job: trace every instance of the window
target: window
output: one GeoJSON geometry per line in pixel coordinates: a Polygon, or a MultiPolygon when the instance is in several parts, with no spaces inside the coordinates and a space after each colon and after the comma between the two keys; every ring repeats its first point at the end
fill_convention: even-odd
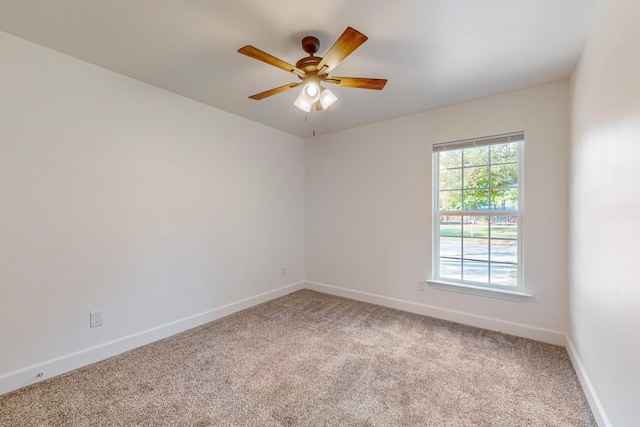
{"type": "Polygon", "coordinates": [[[434,249],[433,278],[435,282],[477,288],[520,293],[524,291],[522,276],[522,191],[524,132],[477,139],[433,145],[434,174],[434,249]]]}

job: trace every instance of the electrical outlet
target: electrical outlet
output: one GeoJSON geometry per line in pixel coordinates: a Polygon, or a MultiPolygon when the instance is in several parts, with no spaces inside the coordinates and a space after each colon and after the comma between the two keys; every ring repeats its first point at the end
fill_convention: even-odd
{"type": "Polygon", "coordinates": [[[286,268],[282,267],[284,268],[281,268],[281,276],[283,276],[283,277],[287,275],[287,271],[286,268]]]}
{"type": "Polygon", "coordinates": [[[95,311],[90,313],[90,326],[91,328],[95,327],[100,326],[103,324],[103,312],[104,311],[100,310],[99,311],[95,311]]]}
{"type": "Polygon", "coordinates": [[[419,281],[418,284],[418,290],[421,291],[425,291],[426,286],[426,282],[424,281],[419,281]]]}

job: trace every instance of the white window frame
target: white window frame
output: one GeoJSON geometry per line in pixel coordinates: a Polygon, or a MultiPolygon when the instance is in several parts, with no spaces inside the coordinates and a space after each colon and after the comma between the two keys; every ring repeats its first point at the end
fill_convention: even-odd
{"type": "MultiPolygon", "coordinates": [[[[428,281],[434,287],[446,290],[462,291],[483,296],[495,294],[531,297],[525,290],[524,277],[523,234],[524,188],[524,150],[525,144],[524,131],[438,144],[433,144],[433,242],[432,279],[428,281]],[[517,286],[465,280],[458,280],[440,277],[440,217],[447,216],[508,216],[517,218],[517,286]],[[518,210],[468,210],[440,211],[439,206],[440,181],[439,172],[440,167],[439,156],[440,152],[483,146],[499,145],[511,142],[518,142],[518,210]]],[[[461,254],[461,262],[465,256],[461,254]]]]}

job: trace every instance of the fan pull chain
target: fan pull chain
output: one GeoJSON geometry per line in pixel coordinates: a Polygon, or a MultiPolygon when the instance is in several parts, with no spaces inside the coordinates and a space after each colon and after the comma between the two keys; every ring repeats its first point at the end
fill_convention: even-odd
{"type": "Polygon", "coordinates": [[[312,136],[315,137],[316,135],[316,127],[315,129],[316,119],[315,121],[316,109],[314,104],[312,111],[313,130],[312,136]]]}
{"type": "MultiPolygon", "coordinates": [[[[312,115],[311,117],[311,121],[313,124],[312,132],[312,136],[316,137],[315,118],[315,113],[316,111],[314,107],[313,109],[312,115]]],[[[309,122],[309,114],[305,114],[304,119],[305,123],[309,122]]]]}

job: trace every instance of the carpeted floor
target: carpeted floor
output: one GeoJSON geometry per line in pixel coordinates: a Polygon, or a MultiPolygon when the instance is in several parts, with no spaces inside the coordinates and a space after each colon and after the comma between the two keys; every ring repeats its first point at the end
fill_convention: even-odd
{"type": "Polygon", "coordinates": [[[564,348],[310,291],[303,290],[143,347],[0,397],[0,426],[131,426],[135,425],[248,426],[590,426],[596,425],[564,348]]]}

